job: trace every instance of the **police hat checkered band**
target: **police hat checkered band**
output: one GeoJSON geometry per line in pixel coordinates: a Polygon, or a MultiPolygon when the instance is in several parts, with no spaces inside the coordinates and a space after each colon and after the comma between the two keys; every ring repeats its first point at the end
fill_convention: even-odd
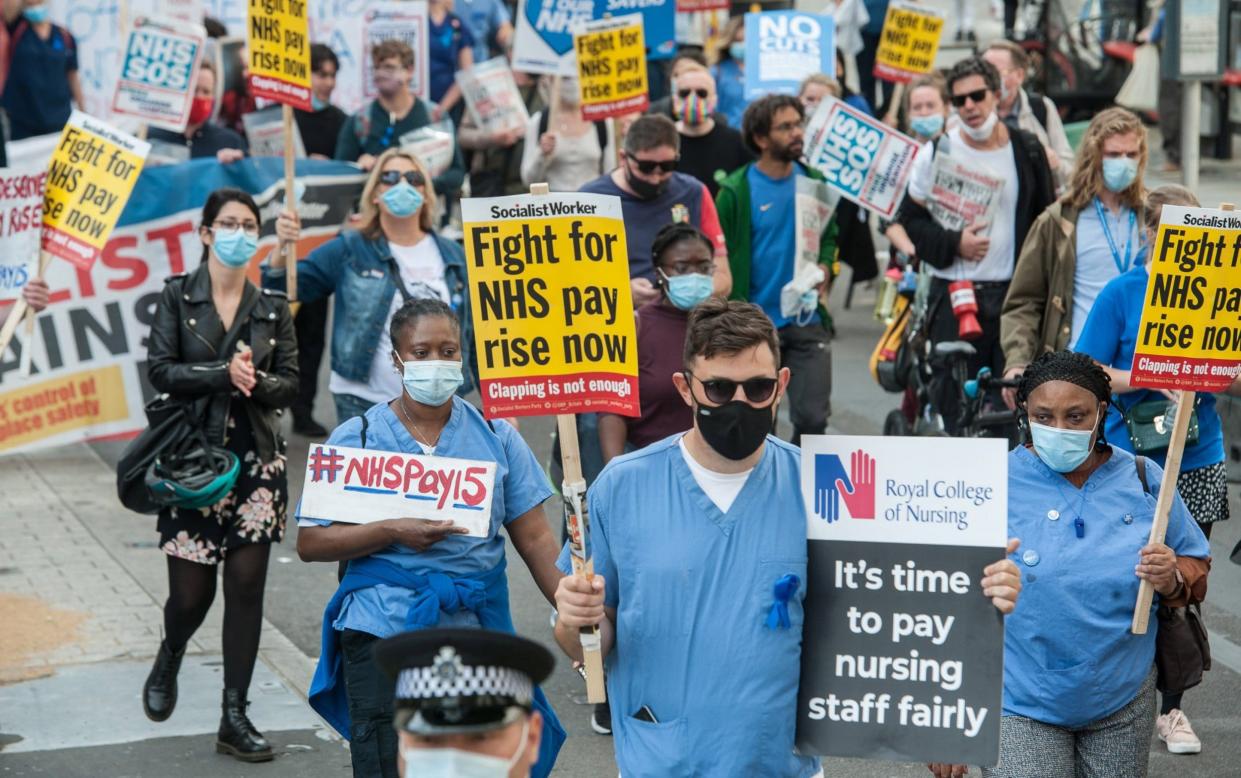
{"type": "Polygon", "coordinates": [[[442,655],[432,667],[404,668],[398,675],[395,695],[398,701],[408,701],[450,698],[465,698],[483,696],[501,696],[510,698],[518,704],[528,706],[533,701],[533,683],[529,677],[509,667],[464,665],[454,656],[446,662],[441,661],[442,655]]]}

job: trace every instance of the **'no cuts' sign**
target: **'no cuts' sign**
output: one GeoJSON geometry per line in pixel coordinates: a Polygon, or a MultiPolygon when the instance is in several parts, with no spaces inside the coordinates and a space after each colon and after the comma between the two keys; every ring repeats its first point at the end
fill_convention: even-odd
{"type": "Polygon", "coordinates": [[[745,73],[746,98],[752,100],[769,93],[796,94],[801,81],[810,74],[820,72],[830,77],[835,77],[834,20],[828,16],[791,11],[774,11],[759,13],[746,13],[745,21],[746,68],[745,73]]]}

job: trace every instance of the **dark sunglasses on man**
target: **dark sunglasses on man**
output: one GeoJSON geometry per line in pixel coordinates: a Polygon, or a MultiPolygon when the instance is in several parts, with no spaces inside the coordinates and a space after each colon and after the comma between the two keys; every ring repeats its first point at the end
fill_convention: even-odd
{"type": "Polygon", "coordinates": [[[425,183],[425,178],[421,172],[415,170],[413,171],[407,171],[403,173],[399,171],[385,171],[381,173],[378,180],[382,184],[389,186],[394,186],[403,178],[412,186],[423,186],[425,183]]]}
{"type": "Polygon", "coordinates": [[[988,90],[984,88],[960,95],[953,94],[951,98],[951,102],[955,107],[960,108],[965,106],[967,101],[971,101],[976,104],[981,103],[986,97],[988,90]]]}
{"type": "Polygon", "coordinates": [[[709,91],[705,88],[690,89],[687,88],[683,89],[679,89],[677,92],[678,97],[685,100],[691,93],[696,94],[699,98],[704,100],[709,97],[709,91]]]}
{"type": "Polygon", "coordinates": [[[766,377],[755,377],[739,381],[728,379],[712,379],[706,380],[698,379],[685,369],[685,375],[692,380],[697,380],[703,386],[706,399],[718,405],[722,405],[732,401],[735,397],[738,386],[742,388],[746,399],[752,403],[762,403],[772,398],[779,379],[766,377]]]}
{"type": "Polygon", "coordinates": [[[675,172],[679,159],[661,161],[643,160],[637,158],[629,152],[625,152],[625,156],[632,161],[641,173],[648,175],[654,173],[657,169],[662,172],[667,173],[675,172]]]}

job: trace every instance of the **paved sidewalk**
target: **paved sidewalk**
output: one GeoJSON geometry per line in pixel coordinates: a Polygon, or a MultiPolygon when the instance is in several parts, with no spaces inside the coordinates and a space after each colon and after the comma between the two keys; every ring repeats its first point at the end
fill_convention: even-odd
{"type": "Polygon", "coordinates": [[[114,473],[88,446],[79,445],[4,459],[0,486],[0,622],[6,626],[0,633],[0,775],[112,776],[223,775],[345,775],[348,771],[348,750],[305,704],[304,693],[314,665],[266,621],[251,693],[251,720],[270,737],[278,754],[276,765],[246,765],[213,752],[222,689],[221,634],[222,594],[190,644],[180,678],[180,700],[172,719],[159,725],[146,720],[141,708],[141,688],[160,640],[166,584],[165,561],[156,546],[155,518],[126,512],[116,501],[114,473]]]}

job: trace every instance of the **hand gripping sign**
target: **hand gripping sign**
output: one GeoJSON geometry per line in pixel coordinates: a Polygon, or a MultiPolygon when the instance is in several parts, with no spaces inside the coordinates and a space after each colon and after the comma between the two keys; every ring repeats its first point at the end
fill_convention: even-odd
{"type": "MultiPolygon", "coordinates": [[[[1155,242],[1130,378],[1131,386],[1155,389],[1180,390],[1150,540],[1156,544],[1164,541],[1196,391],[1219,392],[1228,389],[1241,373],[1241,215],[1227,203],[1218,210],[1164,205],[1155,242]]],[[[1145,579],[1141,582],[1131,632],[1145,634],[1153,602],[1153,587],[1145,579]]]]}

